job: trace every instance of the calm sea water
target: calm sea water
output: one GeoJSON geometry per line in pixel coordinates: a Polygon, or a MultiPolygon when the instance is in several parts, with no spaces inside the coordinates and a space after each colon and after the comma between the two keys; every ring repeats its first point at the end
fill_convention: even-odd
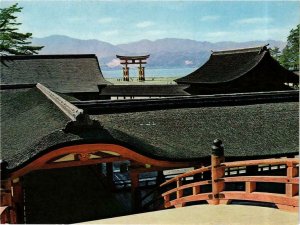
{"type": "MultiPolygon", "coordinates": [[[[181,77],[187,75],[197,69],[198,68],[181,68],[161,69],[157,69],[145,68],[145,76],[148,77],[181,77]]],[[[120,69],[116,70],[102,70],[102,72],[105,78],[121,78],[123,75],[121,67],[120,69]]],[[[138,76],[138,72],[137,68],[130,68],[130,76],[132,77],[136,77],[138,76]]]]}

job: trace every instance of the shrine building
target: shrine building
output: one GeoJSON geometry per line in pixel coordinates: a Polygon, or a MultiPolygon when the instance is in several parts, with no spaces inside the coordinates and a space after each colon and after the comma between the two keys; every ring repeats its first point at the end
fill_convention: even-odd
{"type": "MultiPolygon", "coordinates": [[[[214,52],[207,63],[191,74],[176,80],[179,85],[113,85],[104,79],[96,55],[48,55],[26,56],[2,56],[0,92],[1,106],[0,140],[1,152],[1,223],[62,224],[77,223],[169,208],[189,207],[194,204],[257,204],[298,213],[299,206],[299,91],[290,89],[285,83],[297,83],[299,77],[280,66],[270,55],[266,47],[214,52]],[[126,99],[119,102],[112,99],[126,99]]],[[[123,70],[124,80],[129,81],[129,64],[139,64],[139,81],[145,80],[144,64],[148,56],[119,56],[125,66],[123,70]]]]}
{"type": "Polygon", "coordinates": [[[191,86],[186,91],[193,95],[206,94],[231,93],[237,93],[252,92],[265,91],[288,90],[292,88],[287,85],[287,83],[299,84],[299,76],[281,66],[276,60],[272,58],[268,49],[265,45],[261,47],[229,50],[223,51],[213,51],[208,61],[202,66],[193,72],[185,76],[175,80],[178,84],[188,84],[191,86]]]}
{"type": "MultiPolygon", "coordinates": [[[[152,200],[160,199],[157,206],[151,206],[149,210],[183,206],[192,201],[206,201],[211,204],[234,199],[270,202],[281,208],[297,210],[298,201],[297,158],[299,149],[298,110],[298,91],[253,93],[230,95],[172,97],[169,98],[119,101],[85,101],[71,103],[45,86],[39,83],[33,87],[9,86],[1,86],[1,218],[3,222],[18,223],[74,223],[125,215],[147,210],[152,200]],[[234,167],[233,171],[228,168],[223,182],[238,182],[237,186],[228,184],[221,189],[214,180],[214,176],[222,173],[208,170],[221,167],[211,167],[211,142],[219,137],[225,145],[225,150],[214,150],[214,155],[225,154],[226,160],[224,167],[234,167]],[[191,167],[192,171],[173,178],[168,175],[167,170],[191,167]],[[166,182],[173,182],[175,178],[179,189],[165,189],[166,182]],[[188,187],[193,188],[194,195],[187,197],[180,190],[188,187]],[[246,179],[243,175],[257,175],[244,186],[238,185],[246,179]],[[254,182],[283,182],[284,183],[263,186],[254,182]],[[225,197],[222,201],[212,193],[218,190],[225,197]],[[287,177],[271,177],[277,173],[287,177]],[[149,172],[154,179],[150,180],[146,176],[149,172]],[[151,190],[168,191],[163,194],[151,190]],[[144,200],[147,195],[151,195],[150,200],[144,200]],[[240,168],[234,165],[247,165],[240,168]],[[185,176],[192,178],[180,180],[185,176]],[[256,189],[264,192],[257,193],[256,189]],[[244,193],[241,188],[246,188],[244,193]]],[[[219,149],[222,145],[217,141],[214,148],[219,149]]]]}

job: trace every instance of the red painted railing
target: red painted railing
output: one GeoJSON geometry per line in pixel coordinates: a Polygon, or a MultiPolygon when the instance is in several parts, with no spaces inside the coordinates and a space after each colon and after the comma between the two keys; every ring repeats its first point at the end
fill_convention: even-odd
{"type": "Polygon", "coordinates": [[[176,187],[163,193],[164,203],[165,209],[173,206],[178,207],[183,207],[186,203],[205,200],[210,204],[229,204],[231,200],[259,201],[257,202],[274,203],[280,209],[291,211],[298,211],[298,205],[299,199],[298,192],[299,184],[298,171],[299,159],[295,158],[266,159],[260,160],[252,160],[232,162],[224,162],[224,159],[222,143],[217,141],[215,144],[213,153],[211,157],[211,166],[200,168],[183,174],[173,178],[160,185],[163,189],[170,185],[172,185],[176,187]],[[284,167],[287,171],[281,176],[273,176],[270,169],[268,175],[259,175],[258,170],[258,166],[267,165],[268,169],[276,165],[278,169],[284,167]],[[278,193],[274,190],[257,190],[257,183],[267,183],[271,185],[278,183],[284,184],[285,188],[284,193],[278,193]],[[225,177],[225,170],[230,171],[230,168],[235,168],[237,167],[246,167],[246,171],[245,176],[237,176],[229,177],[229,171],[225,177]],[[183,182],[187,177],[203,177],[205,173],[211,173],[210,179],[197,181],[183,185],[183,182]],[[226,188],[231,183],[235,183],[239,185],[229,190],[226,188]],[[206,185],[206,192],[202,191],[206,185]],[[257,171],[253,173],[253,168],[257,171]]]}

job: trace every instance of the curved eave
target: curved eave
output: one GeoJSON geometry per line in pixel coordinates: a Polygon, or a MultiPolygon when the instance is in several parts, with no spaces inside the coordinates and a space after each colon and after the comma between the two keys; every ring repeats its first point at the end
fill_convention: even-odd
{"type": "MultiPolygon", "coordinates": [[[[41,166],[41,170],[44,165],[49,163],[49,160],[53,159],[53,155],[58,156],[62,156],[69,154],[104,152],[108,151],[119,154],[121,158],[133,160],[142,164],[148,164],[161,167],[174,167],[178,166],[183,167],[197,164],[200,162],[209,162],[210,158],[210,155],[186,158],[176,158],[164,157],[154,154],[150,150],[141,148],[130,143],[121,141],[116,139],[103,141],[98,139],[79,139],[75,140],[71,140],[55,144],[51,146],[47,146],[44,150],[33,155],[25,161],[13,167],[8,168],[8,173],[13,174],[18,177],[24,175],[24,167],[25,169],[26,173],[40,168],[35,166],[41,166]],[[44,160],[44,164],[40,163],[44,160]]],[[[286,153],[275,153],[263,155],[252,155],[246,156],[242,155],[230,156],[226,156],[227,161],[232,161],[247,157],[247,159],[260,159],[273,157],[292,156],[299,154],[297,150],[286,153]]],[[[85,165],[83,161],[81,165],[85,165]]]]}

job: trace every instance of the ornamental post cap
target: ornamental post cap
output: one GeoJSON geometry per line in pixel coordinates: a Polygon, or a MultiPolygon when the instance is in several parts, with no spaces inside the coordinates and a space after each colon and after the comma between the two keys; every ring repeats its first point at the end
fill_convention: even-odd
{"type": "Polygon", "coordinates": [[[213,141],[213,145],[221,147],[220,146],[222,145],[222,141],[220,139],[216,139],[213,141]]]}
{"type": "Polygon", "coordinates": [[[224,156],[224,147],[221,140],[217,139],[216,138],[213,142],[212,149],[212,155],[219,156],[224,156]]]}

